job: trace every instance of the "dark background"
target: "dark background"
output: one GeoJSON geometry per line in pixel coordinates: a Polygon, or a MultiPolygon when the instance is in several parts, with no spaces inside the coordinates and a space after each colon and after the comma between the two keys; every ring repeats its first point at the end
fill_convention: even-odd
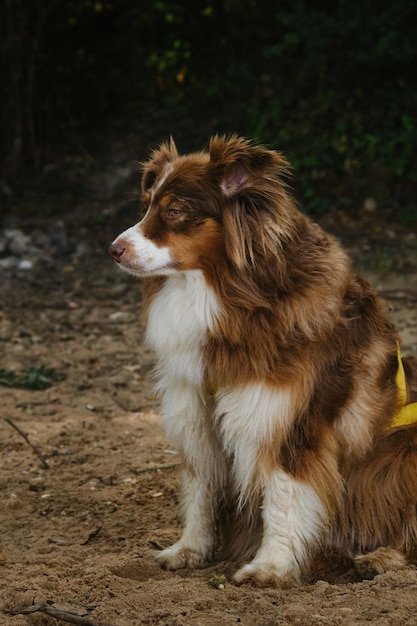
{"type": "Polygon", "coordinates": [[[153,144],[173,133],[181,151],[201,149],[213,132],[238,132],[284,152],[293,165],[297,199],[314,216],[335,208],[357,212],[366,198],[372,197],[379,206],[388,207],[403,224],[416,225],[417,155],[417,4],[415,0],[303,0],[185,0],[176,2],[169,0],[4,0],[0,9],[1,80],[0,199],[2,212],[49,212],[48,195],[64,189],[70,206],[90,174],[91,164],[110,152],[115,141],[137,145],[137,159],[144,158],[153,144]]]}

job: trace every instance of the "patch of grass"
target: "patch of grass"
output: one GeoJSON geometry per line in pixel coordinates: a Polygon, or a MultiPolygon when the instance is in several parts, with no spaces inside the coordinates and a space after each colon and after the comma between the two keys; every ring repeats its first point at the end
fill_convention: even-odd
{"type": "Polygon", "coordinates": [[[226,576],[222,574],[213,574],[208,581],[209,585],[213,587],[214,588],[223,590],[225,588],[226,582],[226,576]]]}
{"type": "Polygon", "coordinates": [[[25,368],[22,373],[17,372],[13,370],[0,369],[0,384],[4,386],[34,390],[44,390],[52,386],[54,382],[58,382],[63,380],[67,377],[65,374],[54,369],[41,365],[41,366],[29,368],[25,368]]]}

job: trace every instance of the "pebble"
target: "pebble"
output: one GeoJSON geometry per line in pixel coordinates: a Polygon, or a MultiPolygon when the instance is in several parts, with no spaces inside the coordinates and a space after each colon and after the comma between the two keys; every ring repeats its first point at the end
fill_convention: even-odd
{"type": "Polygon", "coordinates": [[[27,259],[23,259],[18,263],[17,268],[18,270],[25,271],[29,271],[33,269],[33,265],[34,265],[32,261],[27,259]]]}

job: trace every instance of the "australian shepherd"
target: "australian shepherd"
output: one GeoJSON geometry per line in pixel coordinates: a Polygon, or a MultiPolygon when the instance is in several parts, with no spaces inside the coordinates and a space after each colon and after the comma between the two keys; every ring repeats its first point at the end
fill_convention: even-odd
{"type": "Polygon", "coordinates": [[[143,214],[139,222],[119,235],[110,246],[110,254],[121,269],[144,279],[144,309],[147,323],[146,340],[157,354],[157,385],[166,435],[181,454],[183,533],[178,542],[157,554],[158,563],[168,569],[203,567],[217,556],[239,563],[233,580],[238,583],[249,581],[256,585],[287,586],[300,581],[315,549],[328,546],[350,556],[364,576],[403,567],[414,558],[417,546],[417,424],[397,425],[401,405],[417,401],[417,360],[398,356],[398,337],[382,303],[367,281],[353,272],[348,257],[337,242],[298,210],[286,184],[288,165],[281,154],[238,137],[215,136],[206,151],[180,156],[173,141],[161,145],[144,165],[142,183],[143,214]],[[405,398],[398,387],[398,368],[406,373],[405,398]]]}

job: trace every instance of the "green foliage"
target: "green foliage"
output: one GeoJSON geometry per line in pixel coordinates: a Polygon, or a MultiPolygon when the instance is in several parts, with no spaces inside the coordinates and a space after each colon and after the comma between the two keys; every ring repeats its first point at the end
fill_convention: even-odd
{"type": "Polygon", "coordinates": [[[57,371],[53,368],[42,366],[27,368],[26,367],[23,373],[18,373],[14,370],[0,369],[0,384],[4,386],[22,388],[33,390],[44,390],[52,386],[54,382],[62,381],[66,378],[65,374],[57,371]]]}
{"type": "Polygon", "coordinates": [[[4,152],[2,156],[10,180],[19,180],[35,167],[42,168],[57,151],[74,154],[80,144],[110,130],[121,133],[132,127],[138,131],[153,129],[155,138],[173,133],[186,150],[203,144],[211,132],[238,132],[263,141],[287,154],[295,169],[298,195],[311,212],[319,212],[333,205],[348,207],[362,202],[365,196],[373,196],[381,205],[416,207],[417,175],[414,158],[417,153],[417,5],[414,0],[347,2],[343,0],[279,0],[156,0],[150,3],[143,0],[73,0],[64,4],[49,0],[39,3],[7,3],[2,13],[13,12],[14,21],[4,20],[2,79],[5,97],[0,105],[4,131],[4,152]]]}

